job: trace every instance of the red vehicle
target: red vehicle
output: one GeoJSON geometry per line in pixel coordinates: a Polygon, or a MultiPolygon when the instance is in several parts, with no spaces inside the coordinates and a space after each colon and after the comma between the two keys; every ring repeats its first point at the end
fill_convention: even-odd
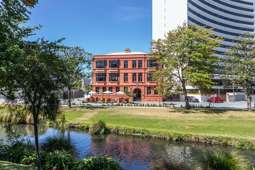
{"type": "Polygon", "coordinates": [[[224,99],[218,96],[214,97],[212,97],[207,100],[208,102],[213,103],[224,103],[224,99]]]}

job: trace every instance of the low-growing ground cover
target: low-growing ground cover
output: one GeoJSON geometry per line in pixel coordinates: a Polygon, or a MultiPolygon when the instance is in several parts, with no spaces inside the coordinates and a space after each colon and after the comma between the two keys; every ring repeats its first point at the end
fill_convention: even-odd
{"type": "Polygon", "coordinates": [[[4,161],[0,161],[0,169],[3,170],[33,170],[37,169],[31,166],[22,165],[9,162],[4,161]]]}

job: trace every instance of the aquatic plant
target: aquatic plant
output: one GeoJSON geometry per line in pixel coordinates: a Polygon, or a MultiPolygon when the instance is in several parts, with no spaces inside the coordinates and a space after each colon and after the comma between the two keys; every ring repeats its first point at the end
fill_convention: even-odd
{"type": "Polygon", "coordinates": [[[100,120],[101,121],[99,121],[91,126],[89,129],[89,132],[93,135],[105,135],[110,133],[110,131],[106,126],[105,122],[104,122],[100,120]]]}
{"type": "Polygon", "coordinates": [[[91,157],[83,160],[78,163],[75,169],[78,170],[120,170],[122,169],[118,163],[111,158],[103,156],[99,157],[91,157]]]}
{"type": "Polygon", "coordinates": [[[219,151],[215,151],[213,152],[207,152],[204,156],[203,165],[203,169],[208,170],[246,170],[250,169],[248,161],[247,161],[242,157],[239,155],[235,153],[231,153],[219,151]]]}
{"type": "Polygon", "coordinates": [[[24,106],[8,105],[1,109],[0,116],[0,122],[14,124],[31,124],[33,123],[32,119],[32,115],[31,114],[24,106]]]}

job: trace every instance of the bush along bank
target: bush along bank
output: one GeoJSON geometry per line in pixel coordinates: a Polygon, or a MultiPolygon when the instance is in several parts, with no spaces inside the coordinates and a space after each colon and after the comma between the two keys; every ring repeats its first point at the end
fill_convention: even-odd
{"type": "MultiPolygon", "coordinates": [[[[247,149],[255,150],[255,141],[227,137],[215,136],[206,136],[200,135],[184,134],[174,133],[164,132],[152,131],[145,129],[128,128],[122,127],[116,127],[106,126],[105,123],[100,123],[103,124],[105,129],[108,129],[107,132],[108,133],[121,136],[129,136],[145,138],[151,138],[163,140],[180,143],[192,143],[203,144],[212,145],[229,146],[234,147],[240,149],[249,150],[247,149]]],[[[93,127],[97,127],[99,123],[93,124],[80,124],[76,123],[78,124],[68,124],[68,128],[74,129],[90,131],[95,128],[93,127]]],[[[103,121],[98,121],[101,122],[103,121]]]]}
{"type": "MultiPolygon", "coordinates": [[[[42,144],[41,149],[42,147],[41,154],[41,163],[43,169],[52,170],[120,170],[122,169],[118,163],[111,158],[106,156],[93,157],[89,157],[82,160],[75,160],[75,155],[74,148],[68,140],[68,138],[60,136],[55,137],[47,139],[46,143],[42,144]]],[[[33,170],[36,164],[37,159],[33,145],[24,141],[13,141],[9,144],[0,144],[0,161],[6,161],[19,164],[17,165],[29,165],[33,170]]]]}

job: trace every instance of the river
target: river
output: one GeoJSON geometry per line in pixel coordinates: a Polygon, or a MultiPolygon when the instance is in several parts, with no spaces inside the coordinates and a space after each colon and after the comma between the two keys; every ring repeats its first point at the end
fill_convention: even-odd
{"type": "MultiPolygon", "coordinates": [[[[72,130],[68,133],[66,133],[70,138],[72,143],[76,149],[76,155],[77,159],[82,159],[94,155],[107,155],[112,157],[126,170],[158,170],[169,169],[172,165],[183,167],[183,169],[194,169],[199,166],[204,154],[208,151],[214,151],[235,152],[249,160],[255,166],[255,151],[244,150],[244,151],[225,147],[200,145],[196,144],[180,144],[154,139],[144,139],[136,137],[127,137],[111,135],[104,137],[93,137],[86,132],[76,130],[72,130]]],[[[0,140],[3,142],[7,142],[10,137],[16,134],[20,134],[19,138],[24,138],[33,142],[33,129],[31,126],[23,125],[14,126],[7,131],[2,124],[0,126],[0,140]]],[[[40,143],[44,143],[48,137],[53,137],[61,134],[58,130],[51,128],[40,127],[40,143]]]]}

